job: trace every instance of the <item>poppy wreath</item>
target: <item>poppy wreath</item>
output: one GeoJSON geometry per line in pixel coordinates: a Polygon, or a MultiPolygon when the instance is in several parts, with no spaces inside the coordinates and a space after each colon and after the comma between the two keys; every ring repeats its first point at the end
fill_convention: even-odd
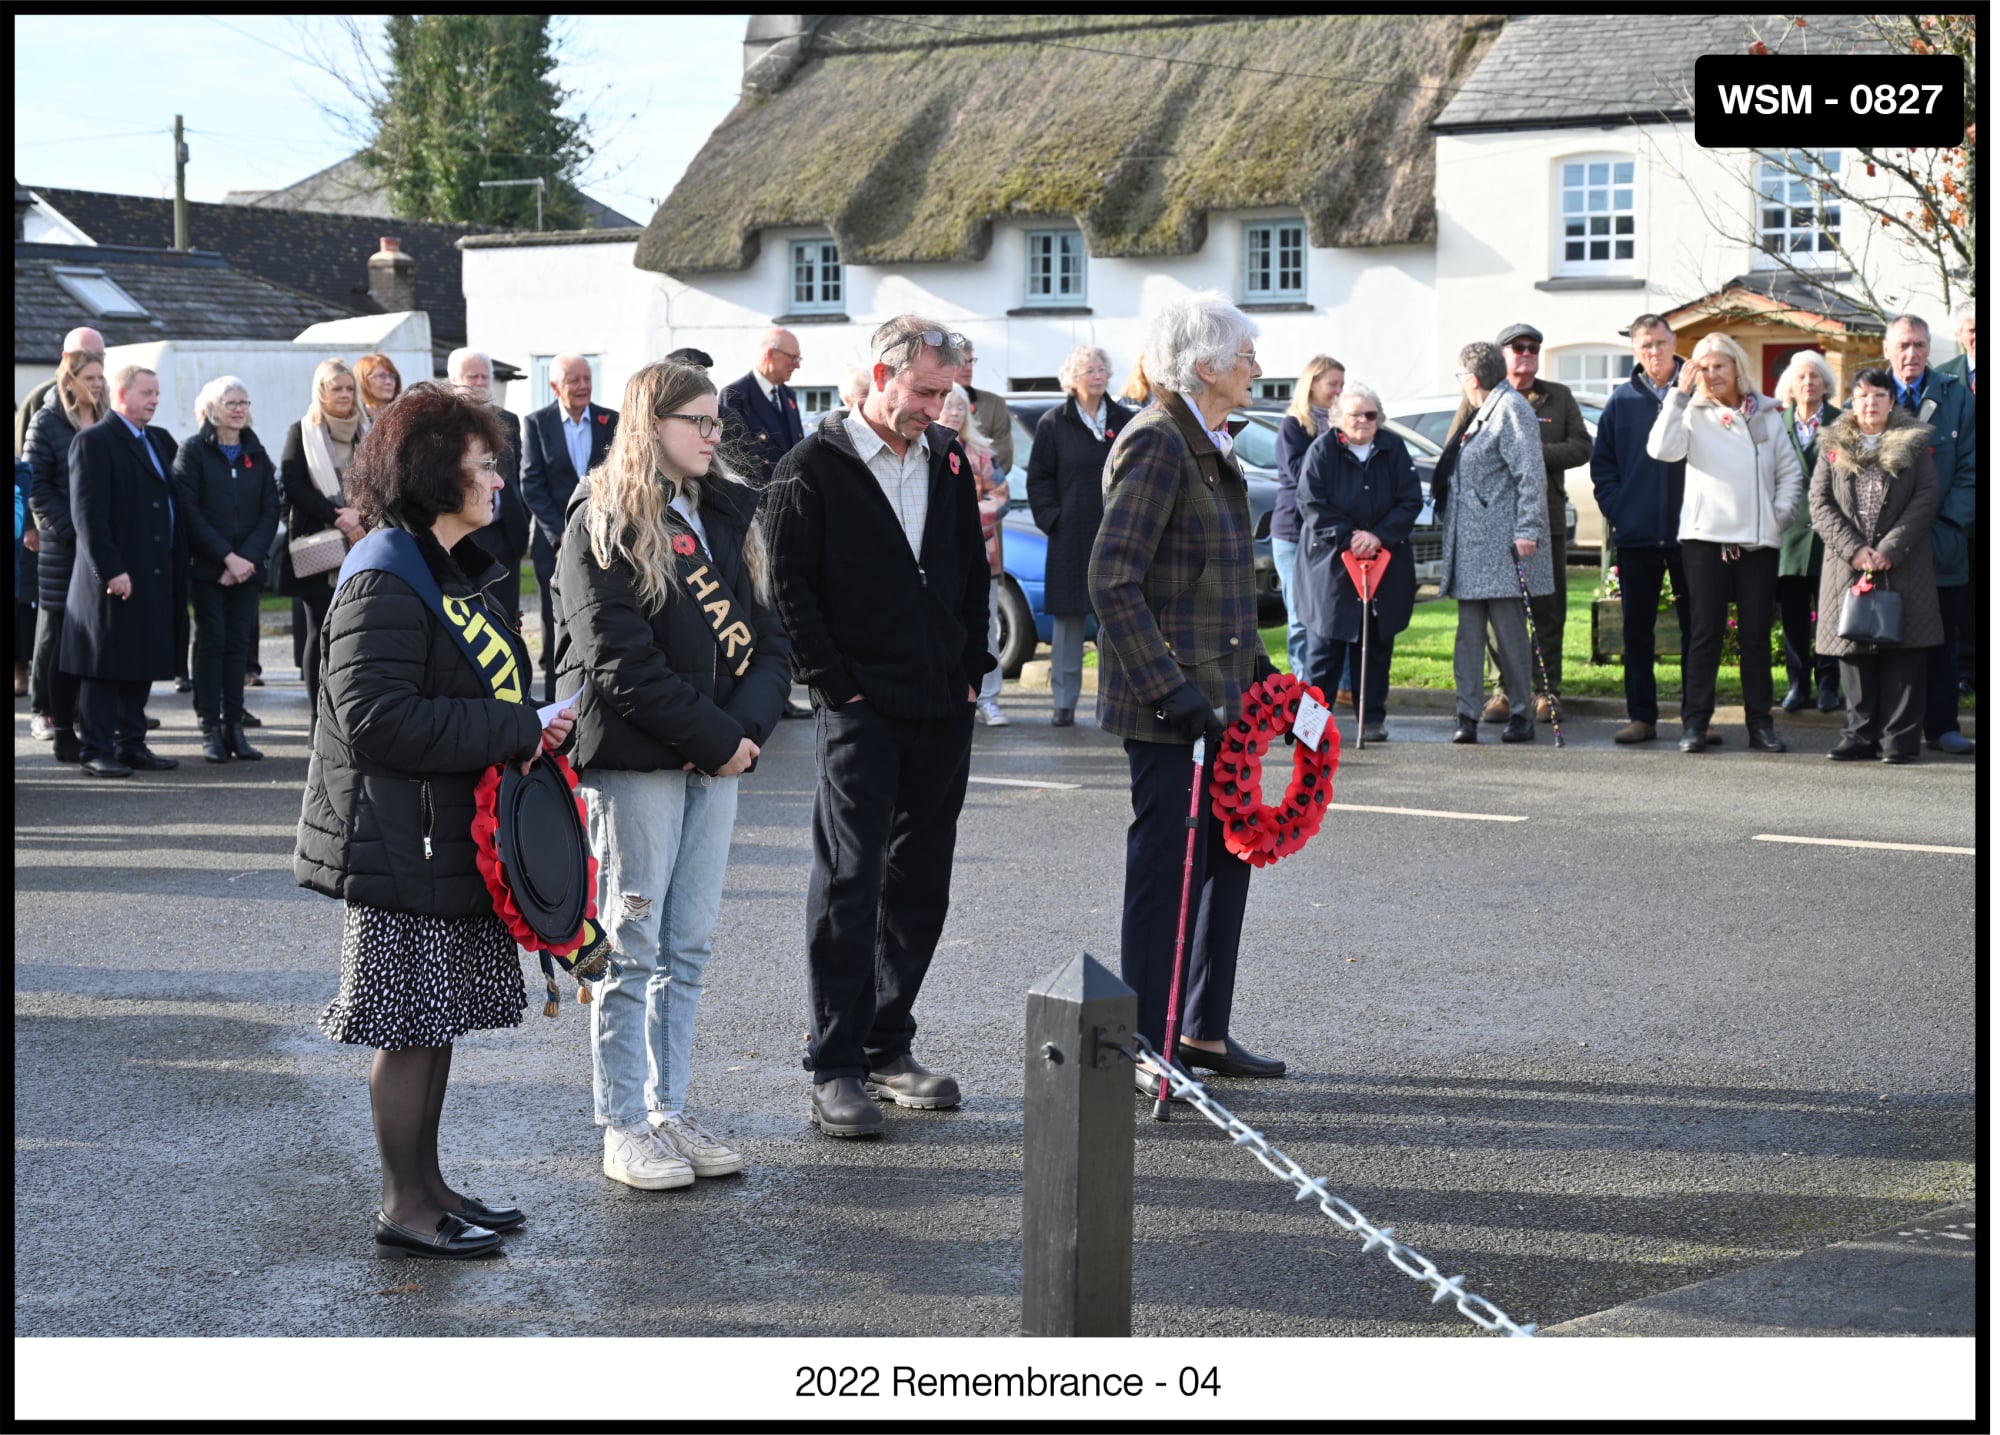
{"type": "Polygon", "coordinates": [[[1324,704],[1324,693],[1289,674],[1278,672],[1252,685],[1244,694],[1240,716],[1224,732],[1219,745],[1210,786],[1212,813],[1223,825],[1225,846],[1231,853],[1254,866],[1266,866],[1300,849],[1319,829],[1332,795],[1333,776],[1338,766],[1340,741],[1337,725],[1328,723],[1318,752],[1301,742],[1293,744],[1293,773],[1283,800],[1275,807],[1264,804],[1262,796],[1263,753],[1290,731],[1305,693],[1324,704]]]}
{"type": "MultiPolygon", "coordinates": [[[[525,919],[507,883],[498,848],[498,793],[505,764],[489,767],[474,789],[475,809],[471,829],[475,844],[475,862],[494,901],[494,910],[517,943],[527,950],[548,953],[581,981],[594,980],[601,974],[607,949],[595,920],[598,861],[594,854],[588,855],[585,918],[574,937],[558,947],[550,947],[525,919]]],[[[580,780],[565,757],[544,752],[541,760],[553,763],[564,778],[577,804],[579,820],[588,831],[587,809],[575,791],[580,780]]]]}

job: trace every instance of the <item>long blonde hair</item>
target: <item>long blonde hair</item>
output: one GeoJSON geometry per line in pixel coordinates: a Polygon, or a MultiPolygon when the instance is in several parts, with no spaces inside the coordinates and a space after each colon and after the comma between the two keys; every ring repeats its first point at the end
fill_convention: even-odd
{"type": "Polygon", "coordinates": [[[106,406],[102,398],[92,398],[82,380],[83,371],[93,363],[103,370],[103,359],[96,354],[80,350],[64,355],[58,375],[58,403],[74,427],[80,428],[103,417],[106,406]],[[82,415],[87,405],[90,416],[87,422],[82,415]]]}
{"type": "MultiPolygon", "coordinates": [[[[717,392],[705,369],[664,360],[638,370],[627,382],[614,441],[603,462],[586,476],[590,494],[585,518],[591,551],[600,568],[609,569],[615,560],[631,568],[635,590],[645,611],[658,612],[678,586],[665,514],[676,491],[685,491],[691,507],[700,510],[704,482],[744,483],[715,456],[705,476],[671,479],[655,424],[694,399],[717,392]]],[[[742,557],[758,601],[769,601],[768,566],[759,524],[747,523],[742,557]]]]}
{"type": "Polygon", "coordinates": [[[1308,434],[1316,434],[1318,430],[1316,421],[1311,412],[1311,395],[1320,377],[1328,371],[1337,371],[1345,375],[1345,366],[1335,359],[1325,354],[1317,354],[1308,360],[1296,382],[1287,414],[1298,421],[1308,434]]]}
{"type": "MultiPolygon", "coordinates": [[[[328,384],[335,378],[344,374],[354,378],[354,371],[339,357],[329,357],[316,366],[312,382],[313,397],[303,417],[303,424],[309,428],[323,424],[327,417],[322,408],[328,384]]],[[[360,382],[356,379],[355,411],[350,417],[360,416],[365,419],[365,408],[360,397],[360,382]]]]}

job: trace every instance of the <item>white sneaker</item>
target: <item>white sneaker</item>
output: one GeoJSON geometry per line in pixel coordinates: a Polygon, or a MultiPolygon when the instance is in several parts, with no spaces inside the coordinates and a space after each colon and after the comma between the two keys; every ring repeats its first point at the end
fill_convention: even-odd
{"type": "Polygon", "coordinates": [[[991,727],[1000,727],[1009,725],[1009,720],[994,699],[981,699],[977,706],[977,715],[983,725],[991,727]]]}
{"type": "Polygon", "coordinates": [[[714,1177],[740,1172],[745,1162],[741,1152],[712,1135],[684,1114],[673,1117],[652,1113],[652,1137],[662,1148],[690,1166],[696,1177],[714,1177]]]}
{"type": "Polygon", "coordinates": [[[650,1190],[670,1189],[692,1185],[696,1177],[691,1165],[672,1150],[656,1140],[650,1130],[629,1131],[613,1126],[605,1126],[603,1171],[607,1177],[639,1189],[650,1190]]]}

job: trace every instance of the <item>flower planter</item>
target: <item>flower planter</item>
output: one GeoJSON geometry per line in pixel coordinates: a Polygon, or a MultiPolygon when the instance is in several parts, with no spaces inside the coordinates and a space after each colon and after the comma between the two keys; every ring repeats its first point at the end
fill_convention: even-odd
{"type": "MultiPolygon", "coordinates": [[[[1615,658],[1621,660],[1625,651],[1621,600],[1617,598],[1601,598],[1593,601],[1591,611],[1592,663],[1602,663],[1615,658]]],[[[1677,613],[1669,610],[1658,614],[1655,626],[1656,660],[1679,660],[1683,650],[1683,636],[1677,613]]]]}

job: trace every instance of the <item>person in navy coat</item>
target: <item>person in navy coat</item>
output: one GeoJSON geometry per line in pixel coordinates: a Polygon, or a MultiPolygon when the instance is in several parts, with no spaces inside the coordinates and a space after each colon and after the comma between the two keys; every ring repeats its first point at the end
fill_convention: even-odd
{"type": "Polygon", "coordinates": [[[786,385],[801,363],[800,343],[788,329],[772,328],[762,337],[753,370],[720,390],[719,398],[728,442],[756,487],[767,487],[778,461],[805,436],[795,393],[786,385]]]}
{"type": "Polygon", "coordinates": [[[176,768],[177,760],[153,754],[145,745],[145,704],[152,681],[174,677],[176,664],[173,606],[178,572],[187,566],[186,525],[175,518],[171,477],[177,446],[167,430],[150,424],[161,394],[156,374],[148,369],[132,365],[118,371],[112,386],[112,413],[76,436],[69,450],[71,513],[76,532],[76,557],[69,586],[59,664],[80,679],[78,714],[84,770],[98,777],[127,777],[134,771],[176,768]]]}
{"type": "Polygon", "coordinates": [[[1394,637],[1410,622],[1415,600],[1415,569],[1408,539],[1423,507],[1422,486],[1403,439],[1382,429],[1383,405],[1377,393],[1363,383],[1345,386],[1333,423],[1311,443],[1302,465],[1296,494],[1300,531],[1291,591],[1306,632],[1306,679],[1331,697],[1341,671],[1362,672],[1362,624],[1369,621],[1365,685],[1356,685],[1364,734],[1370,742],[1386,741],[1386,699],[1394,637]],[[1392,556],[1372,592],[1369,613],[1341,556],[1347,550],[1364,559],[1384,550],[1392,556]]]}
{"type": "Polygon", "coordinates": [[[554,702],[556,628],[551,589],[568,501],[582,477],[604,460],[616,433],[618,412],[591,403],[592,377],[589,362],[577,354],[561,354],[551,362],[550,382],[557,401],[528,415],[524,426],[520,488],[533,522],[531,553],[540,591],[544,702],[554,702]]]}

